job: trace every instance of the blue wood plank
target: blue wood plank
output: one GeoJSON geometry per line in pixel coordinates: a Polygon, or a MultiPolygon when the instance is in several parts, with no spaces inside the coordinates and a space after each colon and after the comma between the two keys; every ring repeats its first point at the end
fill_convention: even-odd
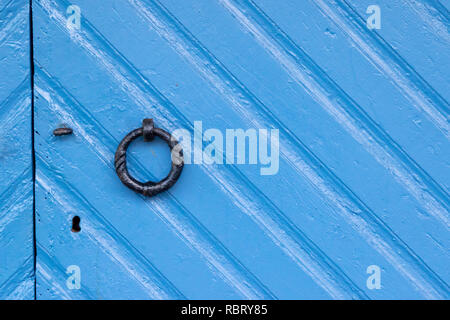
{"type": "Polygon", "coordinates": [[[29,2],[24,0],[16,1],[2,1],[0,3],[0,299],[34,299],[34,265],[33,242],[33,198],[31,124],[31,100],[29,26],[29,2]]]}

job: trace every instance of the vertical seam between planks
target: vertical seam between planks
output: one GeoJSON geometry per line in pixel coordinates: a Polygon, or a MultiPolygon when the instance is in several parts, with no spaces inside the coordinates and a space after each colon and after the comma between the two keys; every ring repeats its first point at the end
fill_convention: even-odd
{"type": "Polygon", "coordinates": [[[32,0],[29,0],[29,28],[30,60],[30,76],[31,98],[31,124],[32,164],[32,171],[33,193],[32,192],[33,200],[33,206],[32,204],[33,212],[33,249],[34,263],[33,267],[34,289],[34,300],[37,300],[37,296],[36,273],[37,252],[36,243],[36,206],[35,189],[36,173],[35,150],[35,145],[34,134],[35,130],[34,123],[34,53],[33,30],[33,21],[32,0]]]}

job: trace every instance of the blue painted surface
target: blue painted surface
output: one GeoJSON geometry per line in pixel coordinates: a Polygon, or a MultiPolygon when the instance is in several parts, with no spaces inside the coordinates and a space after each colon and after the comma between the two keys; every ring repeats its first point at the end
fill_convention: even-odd
{"type": "Polygon", "coordinates": [[[12,1],[0,0],[0,7],[0,299],[34,299],[33,219],[32,166],[31,98],[29,44],[29,2],[24,0],[12,1]]]}
{"type": "MultiPolygon", "coordinates": [[[[449,134],[450,42],[448,6],[435,0],[404,0],[378,1],[382,11],[382,29],[368,30],[365,23],[368,1],[285,1],[207,0],[187,1],[163,0],[92,1],[34,0],[33,9],[35,73],[35,98],[37,299],[388,299],[449,299],[449,285],[449,134]],[[154,117],[156,125],[170,131],[183,127],[192,133],[194,121],[202,121],[204,130],[210,128],[224,129],[275,128],[280,132],[280,171],[274,176],[261,176],[258,165],[186,165],[179,182],[170,191],[146,200],[122,185],[114,172],[113,156],[119,141],[146,117],[154,117]],[[368,290],[366,268],[371,265],[381,266],[381,290],[368,290]],[[66,9],[72,3],[81,8],[81,30],[67,28],[66,9]],[[73,264],[81,268],[81,290],[68,289],[66,269],[73,264]],[[74,129],[74,135],[54,138],[52,131],[63,124],[74,129]],[[76,215],[81,218],[81,233],[71,232],[71,220],[76,215]]],[[[169,169],[169,154],[164,143],[138,141],[130,147],[130,169],[140,179],[160,179],[169,169]]],[[[1,91],[5,100],[27,78],[27,50],[2,60],[1,91]],[[24,72],[15,85],[13,80],[19,72],[5,76],[10,64],[24,72]]],[[[8,272],[23,275],[20,268],[32,265],[31,246],[12,253],[22,265],[8,267],[8,272]]],[[[15,53],[28,46],[26,35],[15,21],[14,28],[18,34],[9,49],[15,53]]],[[[30,215],[20,214],[16,228],[30,242],[30,215]]],[[[30,154],[22,152],[7,166],[19,174],[17,161],[30,164],[30,154]]],[[[10,181],[27,181],[19,190],[31,189],[30,171],[10,181]]],[[[29,136],[12,139],[18,145],[30,146],[29,136]]],[[[29,193],[19,193],[17,203],[30,203],[29,193]]],[[[29,126],[30,109],[24,109],[24,125],[29,126]]],[[[0,53],[9,48],[3,43],[0,53]]],[[[17,210],[30,210],[21,205],[17,210]]]]}

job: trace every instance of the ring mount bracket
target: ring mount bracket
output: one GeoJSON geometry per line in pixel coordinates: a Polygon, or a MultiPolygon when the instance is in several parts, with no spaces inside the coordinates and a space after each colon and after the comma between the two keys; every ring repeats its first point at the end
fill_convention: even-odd
{"type": "Polygon", "coordinates": [[[148,142],[153,140],[154,138],[154,123],[153,119],[151,119],[147,118],[143,120],[142,124],[144,141],[146,141],[148,142]]]}
{"type": "Polygon", "coordinates": [[[142,127],[134,130],[127,134],[120,143],[115,154],[115,169],[118,176],[122,183],[132,190],[145,196],[150,197],[167,190],[175,184],[181,173],[184,165],[183,154],[181,147],[176,139],[172,137],[170,133],[162,129],[154,127],[153,119],[144,119],[142,123],[142,127]],[[171,152],[179,151],[177,156],[177,160],[175,163],[172,156],[172,164],[170,172],[165,178],[158,182],[149,181],[144,183],[137,180],[131,176],[128,170],[126,156],[127,150],[132,141],[141,136],[144,136],[144,141],[152,141],[156,135],[157,136],[166,142],[169,146],[171,152]]]}

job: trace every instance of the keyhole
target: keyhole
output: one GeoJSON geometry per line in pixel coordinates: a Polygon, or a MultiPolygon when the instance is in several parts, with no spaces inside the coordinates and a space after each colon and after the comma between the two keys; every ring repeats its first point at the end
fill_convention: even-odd
{"type": "Polygon", "coordinates": [[[79,216],[75,216],[74,218],[73,216],[72,223],[72,227],[71,231],[76,233],[81,231],[80,222],[80,218],[79,216]]]}

